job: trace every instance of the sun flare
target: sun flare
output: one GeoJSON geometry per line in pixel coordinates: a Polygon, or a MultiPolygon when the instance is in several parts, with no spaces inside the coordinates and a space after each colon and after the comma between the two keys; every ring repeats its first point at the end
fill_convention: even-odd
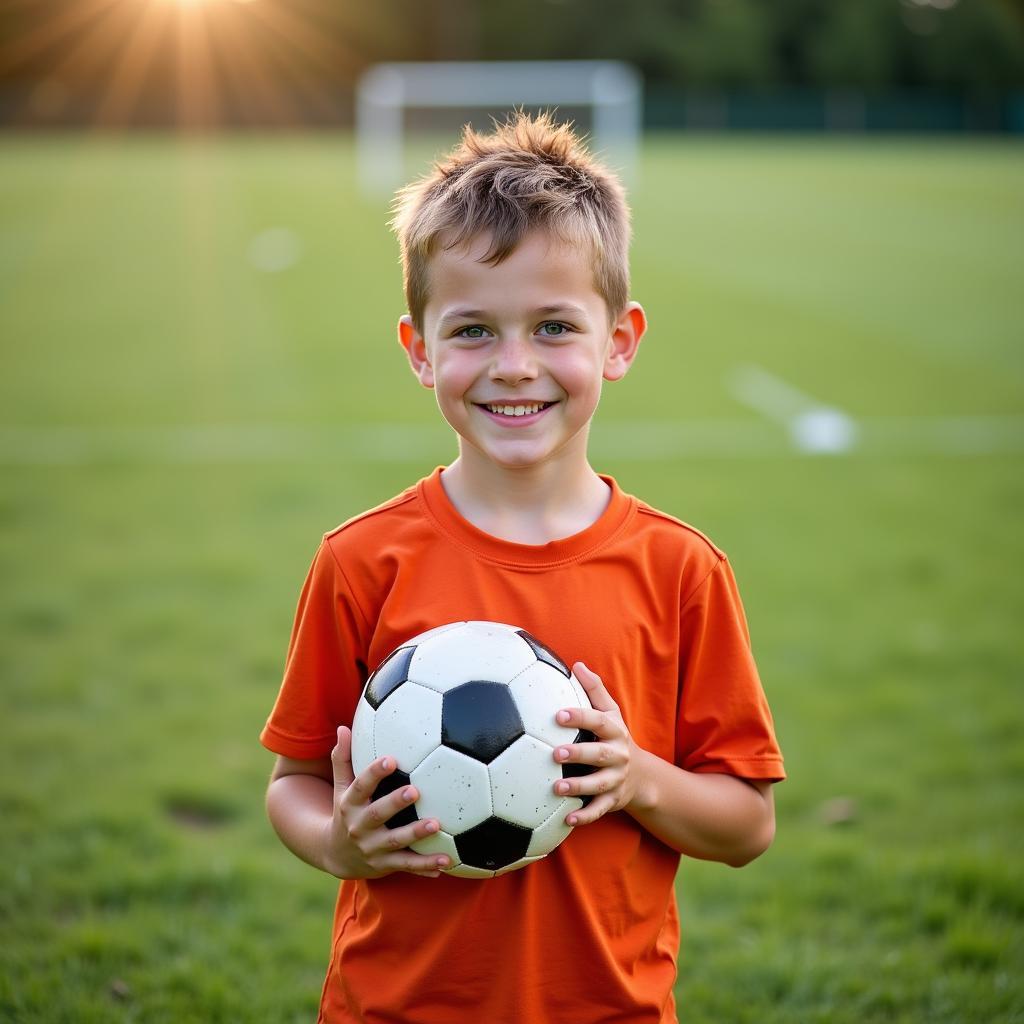
{"type": "Polygon", "coordinates": [[[93,95],[97,127],[126,126],[149,117],[162,118],[168,109],[179,127],[205,129],[225,124],[297,124],[311,115],[330,119],[336,108],[335,82],[360,61],[347,41],[324,31],[309,9],[294,5],[291,0],[77,0],[56,17],[40,22],[15,40],[0,55],[0,68],[14,70],[38,60],[40,54],[60,45],[61,53],[25,107],[36,116],[41,109],[56,118],[78,93],[93,95]]]}

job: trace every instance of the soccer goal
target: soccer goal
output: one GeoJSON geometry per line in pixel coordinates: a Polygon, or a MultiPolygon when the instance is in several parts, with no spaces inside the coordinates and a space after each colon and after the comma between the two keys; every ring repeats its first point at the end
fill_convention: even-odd
{"type": "Polygon", "coordinates": [[[481,111],[501,118],[514,109],[585,109],[590,114],[592,149],[628,183],[636,182],[642,111],[642,84],[638,72],[628,64],[612,61],[557,61],[511,62],[484,62],[389,63],[376,65],[365,72],[358,83],[356,101],[356,140],[360,185],[367,195],[389,194],[406,180],[405,151],[408,134],[407,115],[412,111],[444,111],[455,112],[481,111]]]}

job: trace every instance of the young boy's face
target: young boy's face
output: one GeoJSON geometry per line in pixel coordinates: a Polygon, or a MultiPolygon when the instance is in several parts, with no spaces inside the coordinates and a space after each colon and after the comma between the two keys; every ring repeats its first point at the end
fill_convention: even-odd
{"type": "Polygon", "coordinates": [[[400,321],[400,339],[422,384],[434,389],[441,412],[459,436],[462,457],[481,456],[502,467],[513,469],[565,460],[586,459],[587,429],[599,401],[603,380],[621,379],[632,361],[646,325],[642,309],[633,302],[612,325],[605,302],[595,289],[588,251],[567,245],[541,231],[534,231],[499,265],[480,262],[490,245],[487,237],[453,250],[442,250],[431,260],[429,293],[420,334],[407,316],[400,321]]]}

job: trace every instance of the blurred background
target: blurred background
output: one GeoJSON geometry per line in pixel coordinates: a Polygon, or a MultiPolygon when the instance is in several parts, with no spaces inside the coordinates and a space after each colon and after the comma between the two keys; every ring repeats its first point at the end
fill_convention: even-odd
{"type": "Polygon", "coordinates": [[[862,0],[858,3],[827,3],[822,0],[780,0],[769,7],[757,0],[646,0],[627,9],[611,0],[529,0],[485,4],[472,0],[381,0],[373,4],[294,0],[9,0],[0,11],[2,118],[7,124],[39,126],[228,127],[344,128],[353,122],[353,91],[359,75],[376,62],[613,58],[628,61],[642,73],[646,87],[645,123],[651,128],[946,131],[1024,131],[1024,5],[1018,0],[862,0]]]}
{"type": "Polygon", "coordinates": [[[608,390],[593,433],[593,462],[632,492],[703,529],[732,557],[791,777],[777,791],[779,830],[774,848],[743,871],[684,860],[677,888],[684,922],[677,997],[682,1022],[1007,1022],[1024,1020],[1023,707],[1024,305],[1020,283],[1024,213],[1024,6],[1015,0],[708,0],[355,3],[320,0],[8,0],[0,9],[0,695],[0,1019],[15,1021],[265,1022],[313,1020],[327,959],[335,884],[286,853],[264,819],[263,794],[272,759],[256,740],[277,691],[298,591],[321,534],[453,458],[454,442],[404,364],[393,326],[404,309],[396,244],[387,229],[390,181],[418,175],[470,119],[483,126],[518,103],[573,119],[628,180],[634,213],[633,290],[652,326],[630,377],[608,390]],[[408,63],[458,62],[422,77],[408,63]]]}

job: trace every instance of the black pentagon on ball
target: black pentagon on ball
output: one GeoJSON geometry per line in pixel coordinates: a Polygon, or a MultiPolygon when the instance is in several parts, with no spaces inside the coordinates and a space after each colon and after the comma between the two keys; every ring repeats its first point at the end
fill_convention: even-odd
{"type": "MultiPolygon", "coordinates": [[[[380,781],[373,794],[371,800],[374,801],[390,794],[410,784],[410,776],[404,772],[397,769],[380,781]]],[[[391,830],[414,822],[419,820],[414,803],[402,809],[386,821],[386,826],[391,830]]]]}
{"type": "Polygon", "coordinates": [[[524,725],[509,688],[495,681],[469,681],[448,691],[443,695],[441,722],[442,744],[484,763],[489,763],[525,732],[524,725]]]}
{"type": "Polygon", "coordinates": [[[387,697],[400,685],[407,680],[409,665],[416,649],[415,647],[401,647],[392,652],[378,667],[368,680],[364,693],[364,697],[374,710],[378,709],[387,697]]]}
{"type": "Polygon", "coordinates": [[[455,837],[455,843],[459,858],[463,864],[487,870],[498,870],[524,857],[532,837],[532,830],[493,816],[455,837]]]}
{"type": "Polygon", "coordinates": [[[539,660],[555,668],[568,678],[571,676],[570,668],[553,652],[525,630],[518,630],[517,634],[530,646],[539,660]]]}
{"type": "MultiPolygon", "coordinates": [[[[564,779],[589,775],[597,770],[596,766],[587,764],[575,763],[567,763],[562,765],[562,775],[564,779]]],[[[579,730],[573,741],[573,744],[597,742],[597,736],[589,730],[579,730]]],[[[584,807],[593,799],[593,795],[579,795],[584,807]]]]}

